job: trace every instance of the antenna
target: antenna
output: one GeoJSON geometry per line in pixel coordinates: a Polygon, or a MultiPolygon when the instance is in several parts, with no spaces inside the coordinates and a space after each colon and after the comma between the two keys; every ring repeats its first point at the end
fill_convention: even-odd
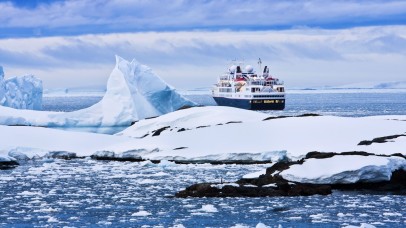
{"type": "Polygon", "coordinates": [[[262,68],[261,67],[262,62],[260,57],[258,60],[259,70],[260,73],[262,68]]]}

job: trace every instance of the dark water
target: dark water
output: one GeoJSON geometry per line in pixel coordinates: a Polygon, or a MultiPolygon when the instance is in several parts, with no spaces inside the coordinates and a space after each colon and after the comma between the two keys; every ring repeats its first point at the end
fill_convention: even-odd
{"type": "Polygon", "coordinates": [[[245,174],[263,169],[268,165],[187,165],[139,163],[106,162],[89,160],[55,161],[50,160],[31,162],[10,171],[1,171],[0,188],[0,226],[18,226],[87,227],[92,226],[143,227],[230,227],[238,225],[242,227],[254,227],[260,223],[273,227],[280,225],[284,227],[336,227],[366,223],[381,227],[406,227],[406,196],[372,195],[343,192],[335,192],[329,196],[257,198],[196,198],[178,199],[172,197],[176,191],[197,182],[218,182],[221,178],[227,181],[235,181],[245,174]]]}
{"type": "Polygon", "coordinates": [[[42,109],[46,111],[68,112],[77,110],[89,107],[94,104],[101,100],[102,97],[98,96],[75,96],[59,97],[55,97],[51,96],[53,97],[43,97],[43,100],[42,109]]]}

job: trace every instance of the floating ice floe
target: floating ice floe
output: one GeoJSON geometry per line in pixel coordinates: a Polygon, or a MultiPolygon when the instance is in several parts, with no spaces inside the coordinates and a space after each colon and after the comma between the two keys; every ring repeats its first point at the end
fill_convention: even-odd
{"type": "Polygon", "coordinates": [[[0,106],[10,107],[16,109],[22,109],[41,110],[42,106],[42,93],[43,89],[41,80],[32,75],[28,75],[17,77],[13,77],[8,79],[4,79],[4,74],[2,66],[0,66],[0,106]]]}
{"type": "Polygon", "coordinates": [[[148,67],[139,63],[135,60],[129,62],[116,55],[116,65],[111,74],[108,80],[106,93],[100,102],[88,108],[72,112],[61,113],[59,112],[42,112],[26,110],[22,111],[4,107],[0,107],[0,124],[7,125],[41,126],[50,127],[106,127],[129,126],[134,122],[144,118],[153,117],[177,110],[183,107],[195,106],[195,104],[185,98],[175,91],[175,89],[168,85],[161,79],[148,67]]]}

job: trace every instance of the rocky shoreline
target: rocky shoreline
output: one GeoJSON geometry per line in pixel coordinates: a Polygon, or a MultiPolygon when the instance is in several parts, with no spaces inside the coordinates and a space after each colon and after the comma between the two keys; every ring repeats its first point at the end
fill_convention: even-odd
{"type": "Polygon", "coordinates": [[[385,193],[406,195],[406,171],[402,169],[393,171],[389,181],[369,182],[361,181],[353,183],[333,184],[317,184],[294,182],[284,179],[279,173],[290,168],[292,165],[301,164],[308,159],[314,158],[319,159],[330,158],[334,156],[357,155],[368,156],[372,155],[364,152],[325,153],[315,152],[309,152],[305,158],[298,161],[292,162],[284,161],[276,163],[272,167],[267,168],[266,173],[256,178],[243,178],[234,183],[201,183],[192,185],[183,190],[176,193],[175,197],[181,198],[190,197],[261,197],[284,196],[297,196],[326,195],[331,194],[333,190],[360,191],[379,194],[385,193]]]}
{"type": "MultiPolygon", "coordinates": [[[[244,177],[233,183],[200,183],[192,185],[183,190],[176,193],[175,197],[181,198],[190,197],[261,197],[284,196],[296,196],[329,195],[334,190],[355,191],[359,191],[377,194],[391,194],[406,195],[406,172],[405,168],[394,168],[388,173],[382,175],[389,175],[387,180],[376,181],[373,176],[348,183],[344,182],[310,182],[289,180],[283,172],[290,169],[294,166],[301,166],[311,160],[315,160],[323,162],[335,157],[346,157],[350,158],[357,156],[363,159],[369,157],[399,160],[403,162],[406,157],[402,154],[382,155],[378,155],[361,151],[355,151],[338,153],[334,152],[319,152],[315,151],[307,153],[303,159],[296,161],[281,160],[268,168],[263,173],[253,177],[244,177]]],[[[118,157],[111,153],[101,152],[90,157],[91,159],[98,160],[123,161],[137,162],[146,161],[140,157],[135,156],[131,153],[118,157]]],[[[195,164],[210,163],[214,165],[219,164],[263,164],[264,161],[245,161],[236,160],[211,162],[202,160],[179,161],[169,161],[178,164],[195,164]]],[[[55,159],[63,159],[68,160],[86,158],[78,156],[74,153],[62,151],[54,151],[48,153],[44,158],[55,159]]],[[[12,154],[16,156],[14,159],[0,161],[0,170],[13,169],[19,165],[18,160],[26,160],[29,158],[16,154],[12,154]]],[[[357,170],[349,170],[351,175],[356,175],[357,170]]],[[[160,163],[160,160],[149,160],[153,163],[160,163]]]]}

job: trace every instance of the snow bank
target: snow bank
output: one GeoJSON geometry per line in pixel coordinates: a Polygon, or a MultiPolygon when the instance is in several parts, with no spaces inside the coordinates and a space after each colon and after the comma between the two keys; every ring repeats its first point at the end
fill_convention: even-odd
{"type": "MultiPolygon", "coordinates": [[[[195,107],[178,111],[150,119],[141,120],[119,135],[106,135],[78,132],[69,132],[47,128],[29,127],[0,126],[0,138],[8,140],[2,140],[0,144],[1,155],[9,156],[9,151],[14,151],[24,154],[28,157],[43,156],[52,151],[60,151],[73,152],[78,156],[89,156],[94,155],[122,159],[135,159],[168,160],[203,162],[218,161],[243,162],[270,161],[275,162],[288,159],[295,160],[303,158],[310,151],[329,152],[363,151],[375,154],[384,154],[405,153],[406,143],[406,136],[395,137],[383,143],[373,143],[369,145],[357,145],[364,140],[372,140],[378,137],[405,134],[406,121],[395,120],[389,116],[384,118],[363,117],[359,118],[324,116],[308,117],[294,117],[262,121],[268,116],[266,114],[228,107],[195,107]],[[157,129],[161,129],[160,134],[155,134],[157,129]]],[[[401,115],[395,119],[405,119],[401,115]]],[[[15,110],[21,112],[30,110],[15,110]]]]}
{"type": "Polygon", "coordinates": [[[116,65],[111,74],[108,80],[106,93],[100,102],[88,108],[72,112],[63,113],[53,112],[49,112],[21,111],[3,107],[0,107],[0,124],[7,125],[25,125],[55,127],[100,127],[123,126],[129,126],[131,123],[140,119],[161,115],[178,109],[185,106],[194,106],[195,104],[177,93],[173,88],[168,85],[161,79],[148,67],[139,63],[135,60],[129,62],[116,55],[116,65]]]}
{"type": "Polygon", "coordinates": [[[266,173],[266,169],[262,170],[252,173],[247,174],[242,177],[244,179],[253,179],[257,178],[261,175],[265,175],[266,173]]]}
{"type": "Polygon", "coordinates": [[[28,75],[19,77],[14,77],[4,80],[4,74],[3,69],[0,65],[0,105],[17,109],[22,109],[41,110],[42,106],[42,81],[32,75],[28,75]]]}
{"type": "Polygon", "coordinates": [[[119,133],[116,134],[119,135],[134,137],[141,137],[147,134],[151,134],[152,132],[166,126],[170,127],[161,134],[165,134],[173,130],[178,131],[185,131],[200,128],[230,124],[247,123],[258,122],[268,117],[268,115],[263,113],[223,106],[209,106],[207,107],[197,107],[176,112],[169,113],[166,115],[161,116],[157,118],[143,120],[134,124],[134,125],[119,133]]]}
{"type": "Polygon", "coordinates": [[[335,156],[330,158],[320,159],[308,159],[302,164],[293,165],[288,169],[281,172],[280,174],[285,180],[303,183],[322,184],[345,184],[361,182],[372,182],[389,181],[393,171],[400,169],[406,170],[406,159],[399,157],[362,156],[358,155],[348,155],[344,156],[335,156]]]}
{"type": "MultiPolygon", "coordinates": [[[[178,111],[152,119],[140,121],[118,135],[134,137],[139,139],[139,145],[155,145],[160,150],[153,153],[154,157],[170,160],[175,159],[198,160],[218,160],[257,159],[277,161],[289,158],[294,160],[302,158],[305,154],[312,151],[329,152],[362,151],[379,154],[405,153],[406,143],[406,136],[393,139],[386,143],[374,143],[370,145],[357,145],[364,140],[372,140],[378,137],[400,134],[404,134],[406,127],[406,122],[385,118],[377,118],[363,117],[359,118],[326,116],[310,117],[294,117],[261,121],[267,117],[265,114],[228,107],[197,107],[178,111]],[[162,130],[159,135],[155,134],[158,129],[162,130]],[[226,124],[228,120],[233,123],[226,124]]],[[[111,150],[123,150],[127,147],[122,144],[122,149],[117,147],[111,150]]],[[[403,119],[400,115],[395,119],[403,119]]]]}

